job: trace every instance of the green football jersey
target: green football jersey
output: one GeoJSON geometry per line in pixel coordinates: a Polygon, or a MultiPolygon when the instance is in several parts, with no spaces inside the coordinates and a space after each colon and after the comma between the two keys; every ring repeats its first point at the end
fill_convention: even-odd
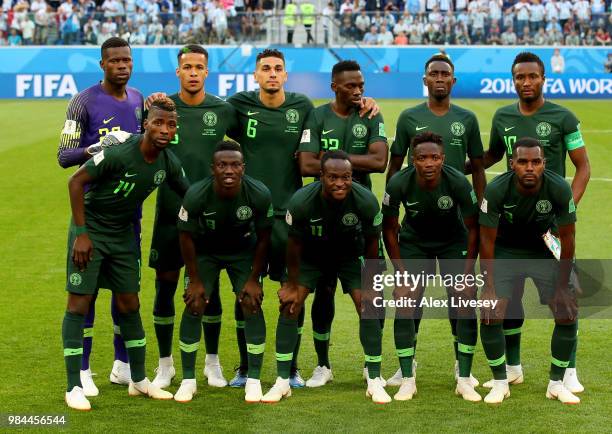
{"type": "Polygon", "coordinates": [[[214,178],[211,176],[193,184],[185,195],[182,206],[178,214],[178,230],[189,232],[193,234],[198,254],[241,254],[254,249],[257,240],[256,231],[263,228],[271,227],[273,223],[273,208],[269,189],[262,183],[248,176],[243,176],[240,193],[233,199],[220,198],[214,190],[214,178]]]}
{"type": "Polygon", "coordinates": [[[426,103],[422,103],[401,113],[397,123],[395,138],[390,152],[394,156],[408,156],[408,165],[412,165],[410,147],[413,137],[422,132],[429,131],[439,135],[443,138],[445,157],[445,164],[463,172],[467,155],[471,158],[482,157],[484,153],[477,117],[470,111],[453,104],[445,115],[439,116],[433,114],[426,103]]]}
{"type": "Polygon", "coordinates": [[[571,189],[565,179],[552,171],[546,170],[543,173],[541,189],[537,194],[526,196],[519,193],[516,187],[516,178],[514,172],[510,171],[498,176],[487,185],[481,207],[479,221],[481,225],[489,227],[498,227],[496,245],[508,248],[540,252],[547,250],[541,236],[556,225],[567,225],[576,221],[576,210],[571,189]]]}
{"type": "Polygon", "coordinates": [[[546,168],[564,177],[566,172],[565,168],[566,152],[584,146],[583,138],[579,129],[580,122],[572,112],[561,106],[547,101],[534,115],[526,116],[520,112],[518,102],[498,109],[493,117],[489,147],[495,154],[505,153],[507,157],[507,167],[510,171],[510,161],[512,153],[512,148],[517,139],[525,137],[531,137],[537,139],[543,147],[546,164],[546,168]]]}
{"type": "Polygon", "coordinates": [[[309,261],[319,263],[363,256],[364,246],[364,236],[379,236],[381,232],[382,215],[380,211],[377,199],[371,191],[357,183],[353,183],[352,190],[344,201],[337,203],[326,200],[322,195],[322,186],[320,181],[316,181],[299,190],[294,194],[289,203],[286,217],[290,236],[301,239],[303,243],[303,257],[309,261]]]}
{"type": "Polygon", "coordinates": [[[386,216],[400,216],[400,204],[404,205],[405,215],[401,225],[399,237],[400,243],[413,244],[418,244],[428,248],[435,248],[443,245],[452,244],[464,238],[467,232],[462,219],[478,214],[477,200],[474,190],[463,173],[449,166],[443,165],[440,182],[432,191],[423,190],[418,184],[416,177],[416,169],[412,167],[405,168],[395,174],[388,182],[383,200],[382,213],[386,216]]]}
{"type": "Polygon", "coordinates": [[[131,231],[131,225],[134,220],[134,216],[138,208],[147,197],[158,187],[167,181],[172,189],[182,196],[189,187],[188,181],[177,157],[168,149],[162,150],[155,162],[149,163],[145,161],[139,147],[143,137],[142,135],[132,135],[124,144],[103,150],[85,163],[85,167],[88,173],[94,180],[85,196],[86,223],[90,233],[106,236],[113,238],[117,235],[126,231],[131,231]]]}
{"type": "Polygon", "coordinates": [[[287,92],[285,101],[279,108],[268,108],[259,100],[259,91],[246,91],[235,94],[227,100],[237,110],[238,125],[229,135],[240,143],[243,150],[246,166],[246,174],[262,182],[270,189],[276,215],[284,215],[289,199],[302,185],[302,180],[296,156],[304,122],[309,112],[313,109],[313,105],[307,97],[302,94],[287,92]]]}
{"type": "MultiPolygon", "coordinates": [[[[188,179],[193,183],[210,176],[213,152],[217,143],[225,138],[226,132],[235,126],[236,120],[235,111],[229,103],[213,95],[207,94],[201,105],[193,106],[184,103],[177,94],[169,96],[176,103],[178,127],[177,132],[169,147],[181,162],[188,179]]],[[[182,201],[168,186],[162,185],[158,190],[156,206],[158,213],[158,218],[170,219],[174,222],[182,201]]]]}
{"type": "MultiPolygon", "coordinates": [[[[368,153],[369,145],[376,142],[387,142],[383,118],[380,113],[371,120],[365,115],[362,119],[356,109],[346,118],[341,117],[333,111],[331,102],[318,107],[310,112],[306,121],[300,142],[299,151],[312,152],[318,154],[322,151],[342,150],[350,154],[362,155],[368,153]]],[[[369,173],[354,171],[353,176],[354,180],[371,189],[372,185],[369,173]]]]}

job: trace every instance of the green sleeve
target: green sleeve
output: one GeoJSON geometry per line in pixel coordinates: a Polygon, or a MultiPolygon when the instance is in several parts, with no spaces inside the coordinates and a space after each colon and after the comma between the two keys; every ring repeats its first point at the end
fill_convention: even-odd
{"type": "Polygon", "coordinates": [[[400,212],[400,207],[402,196],[402,189],[401,176],[402,172],[401,171],[393,175],[386,187],[382,203],[382,214],[385,216],[399,216],[400,212]]]}
{"type": "Polygon", "coordinates": [[[467,153],[470,158],[479,158],[483,156],[484,152],[478,121],[476,117],[472,113],[471,117],[469,132],[467,137],[468,141],[467,153]]]}
{"type": "Polygon", "coordinates": [[[403,112],[398,119],[397,123],[395,136],[394,141],[391,147],[391,154],[395,156],[400,156],[405,157],[408,152],[411,138],[407,129],[407,117],[403,112]]]}
{"type": "Polygon", "coordinates": [[[567,151],[571,151],[585,146],[585,145],[580,129],[580,122],[572,112],[568,111],[563,120],[562,124],[563,132],[562,130],[564,144],[567,151]]]}
{"type": "Polygon", "coordinates": [[[321,150],[320,141],[320,131],[321,127],[317,119],[316,110],[311,110],[306,119],[299,146],[298,152],[310,152],[318,154],[321,150]]]}
{"type": "Polygon", "coordinates": [[[258,199],[255,204],[255,210],[256,214],[255,221],[255,226],[257,230],[262,229],[271,228],[274,222],[274,209],[272,203],[272,199],[270,191],[265,187],[261,190],[261,194],[258,195],[258,199]]]}
{"type": "Polygon", "coordinates": [[[225,115],[228,120],[226,131],[226,135],[229,137],[234,137],[239,127],[238,116],[236,110],[232,104],[228,103],[227,102],[226,107],[225,115]]]}
{"type": "Polygon", "coordinates": [[[477,197],[471,185],[464,176],[460,180],[460,184],[456,190],[457,200],[460,206],[461,214],[464,218],[473,216],[478,213],[477,197]]]}
{"type": "Polygon", "coordinates": [[[168,150],[168,183],[171,188],[181,197],[183,197],[187,191],[189,187],[189,182],[179,160],[172,152],[168,150]]]}
{"type": "Polygon", "coordinates": [[[562,184],[553,190],[556,194],[556,207],[558,208],[556,214],[556,223],[560,226],[571,224],[576,222],[576,207],[573,198],[573,194],[569,185],[564,180],[562,184]]]}
{"type": "Polygon", "coordinates": [[[86,162],[84,166],[88,174],[95,180],[102,178],[106,175],[111,174],[119,170],[120,170],[121,164],[119,160],[116,156],[117,150],[118,148],[113,148],[109,149],[104,149],[86,162]]]}
{"type": "Polygon", "coordinates": [[[295,194],[288,205],[286,216],[286,222],[289,226],[289,235],[295,238],[302,239],[308,232],[308,218],[302,207],[299,204],[299,197],[298,199],[295,194]]]}
{"type": "Polygon", "coordinates": [[[177,226],[180,231],[195,233],[197,233],[199,229],[199,224],[198,217],[201,213],[200,207],[201,199],[201,194],[200,184],[198,183],[190,187],[184,197],[183,202],[178,215],[178,221],[177,226]]]}
{"type": "Polygon", "coordinates": [[[370,130],[368,145],[378,142],[383,142],[387,143],[387,139],[386,135],[385,126],[382,114],[378,113],[373,119],[369,120],[369,132],[370,130]]]}
{"type": "Polygon", "coordinates": [[[362,207],[362,229],[364,236],[379,235],[382,231],[382,220],[383,218],[379,208],[378,201],[374,195],[370,193],[362,207]]]}
{"type": "Polygon", "coordinates": [[[500,216],[500,210],[502,206],[501,200],[495,190],[496,184],[488,184],[485,189],[484,197],[480,207],[479,224],[483,226],[495,228],[498,227],[500,216]]]}
{"type": "Polygon", "coordinates": [[[502,137],[498,135],[498,130],[496,126],[498,122],[498,117],[497,112],[493,118],[492,123],[489,142],[489,151],[496,155],[505,155],[506,151],[505,145],[502,137]]]}

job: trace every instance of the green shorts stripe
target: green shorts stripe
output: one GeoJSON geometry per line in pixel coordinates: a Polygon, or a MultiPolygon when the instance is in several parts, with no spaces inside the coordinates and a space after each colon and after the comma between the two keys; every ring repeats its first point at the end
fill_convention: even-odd
{"type": "Polygon", "coordinates": [[[82,347],[80,348],[65,348],[64,351],[64,357],[80,355],[84,354],[83,353],[83,349],[82,347]]]}
{"type": "Polygon", "coordinates": [[[276,360],[279,361],[291,361],[293,358],[293,353],[278,353],[277,351],[276,356],[276,360]]]}
{"type": "Polygon", "coordinates": [[[197,342],[190,344],[186,343],[182,341],[179,341],[179,347],[181,351],[185,352],[190,353],[194,352],[198,350],[199,342],[197,342]]]}
{"type": "Polygon", "coordinates": [[[142,339],[141,339],[126,341],[125,340],[125,345],[127,349],[131,348],[140,347],[144,347],[146,344],[146,337],[142,339]]]}
{"type": "Polygon", "coordinates": [[[499,358],[494,360],[487,360],[489,365],[489,366],[493,367],[498,366],[504,363],[505,363],[505,355],[503,355],[499,358]]]}
{"type": "Polygon", "coordinates": [[[509,329],[504,329],[503,332],[504,335],[507,336],[519,334],[521,333],[521,327],[517,328],[509,329]]]}
{"type": "Polygon", "coordinates": [[[326,341],[330,339],[330,332],[324,333],[318,333],[314,331],[313,332],[313,338],[316,340],[322,341],[326,341]]]}
{"type": "Polygon", "coordinates": [[[401,358],[407,357],[414,356],[415,352],[415,351],[414,347],[410,347],[408,348],[396,349],[397,356],[401,358]]]}
{"type": "Polygon", "coordinates": [[[557,359],[553,357],[551,357],[551,363],[556,366],[562,368],[567,368],[569,364],[569,361],[562,361],[557,359]]]}
{"type": "Polygon", "coordinates": [[[265,342],[261,344],[255,344],[247,343],[247,352],[253,354],[260,354],[264,353],[265,347],[265,342]]]}
{"type": "Polygon", "coordinates": [[[236,328],[243,329],[245,328],[245,321],[236,321],[236,328]]]}
{"type": "Polygon", "coordinates": [[[222,315],[210,316],[203,315],[202,318],[202,322],[205,323],[220,323],[222,318],[222,315]]]}
{"type": "Polygon", "coordinates": [[[382,360],[382,355],[375,356],[371,356],[366,354],[365,357],[365,361],[368,362],[381,362],[382,360]]]}
{"type": "Polygon", "coordinates": [[[174,316],[168,317],[153,316],[153,320],[154,324],[161,325],[169,325],[174,324],[174,316]]]}
{"type": "Polygon", "coordinates": [[[463,344],[459,342],[458,345],[458,351],[462,353],[469,354],[474,354],[475,352],[475,347],[476,346],[463,344]]]}
{"type": "Polygon", "coordinates": [[[83,337],[86,338],[92,338],[94,335],[94,331],[93,327],[89,328],[84,328],[83,331],[83,337]]]}

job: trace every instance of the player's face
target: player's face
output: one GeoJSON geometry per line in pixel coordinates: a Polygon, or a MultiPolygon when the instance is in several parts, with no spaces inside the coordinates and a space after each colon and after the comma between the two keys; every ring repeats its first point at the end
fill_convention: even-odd
{"type": "Polygon", "coordinates": [[[237,151],[226,150],[217,152],[214,155],[212,166],[213,175],[217,184],[225,188],[232,188],[239,184],[244,173],[244,164],[242,154],[237,151]]]}
{"type": "Polygon", "coordinates": [[[538,63],[534,62],[517,63],[513,69],[513,79],[516,91],[519,97],[522,101],[529,102],[535,101],[541,97],[545,78],[538,63]]]}
{"type": "Polygon", "coordinates": [[[362,73],[359,71],[344,71],[337,75],[331,85],[332,90],[336,96],[336,100],[341,103],[348,106],[352,105],[357,106],[359,105],[363,96],[364,88],[364,79],[362,73]]]}
{"type": "Polygon", "coordinates": [[[528,189],[535,188],[538,184],[543,172],[545,168],[545,161],[541,147],[532,147],[528,148],[519,146],[516,150],[511,162],[511,166],[517,177],[519,183],[523,188],[528,189]]]}
{"type": "Polygon", "coordinates": [[[204,82],[208,74],[207,61],[205,55],[200,53],[186,53],[181,55],[178,68],[176,70],[176,74],[180,82],[181,89],[191,94],[196,94],[202,90],[204,86],[204,82]]]}
{"type": "Polygon", "coordinates": [[[327,160],[321,173],[321,180],[323,187],[323,195],[334,200],[341,201],[345,199],[352,189],[352,168],[351,163],[347,160],[335,159],[327,160]]]}
{"type": "Polygon", "coordinates": [[[107,48],[101,61],[100,60],[100,65],[104,72],[104,80],[116,85],[126,85],[131,76],[133,65],[130,47],[116,47],[114,48],[107,48]]]}
{"type": "Polygon", "coordinates": [[[161,150],[162,149],[166,148],[169,142],[173,140],[177,129],[177,116],[176,112],[170,112],[154,107],[149,112],[148,116],[144,123],[145,133],[153,144],[153,146],[161,150]]]}
{"type": "Polygon", "coordinates": [[[282,59],[275,57],[267,57],[260,59],[256,66],[256,70],[254,74],[255,79],[259,85],[261,90],[267,93],[276,93],[282,89],[287,80],[287,73],[285,69],[285,65],[282,59]]]}
{"type": "Polygon", "coordinates": [[[428,181],[432,181],[438,179],[440,176],[445,157],[442,148],[435,143],[429,142],[419,144],[413,151],[412,161],[419,177],[428,181]]]}
{"type": "Polygon", "coordinates": [[[427,68],[423,81],[428,90],[429,94],[438,100],[442,100],[446,98],[450,95],[452,88],[456,81],[451,67],[448,63],[440,61],[430,62],[427,68]]]}

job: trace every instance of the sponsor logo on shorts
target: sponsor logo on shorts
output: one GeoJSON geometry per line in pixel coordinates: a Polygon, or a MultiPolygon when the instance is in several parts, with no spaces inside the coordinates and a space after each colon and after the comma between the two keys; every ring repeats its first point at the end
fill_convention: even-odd
{"type": "Polygon", "coordinates": [[[165,178],[166,178],[166,174],[165,170],[161,169],[163,170],[158,170],[155,174],[153,179],[155,184],[158,185],[159,185],[164,182],[165,178]]]}
{"type": "Polygon", "coordinates": [[[287,224],[291,226],[292,224],[292,216],[290,212],[288,211],[287,210],[285,219],[287,224]]]}
{"type": "Polygon", "coordinates": [[[69,277],[69,281],[71,285],[75,286],[79,286],[82,282],[82,278],[80,274],[75,272],[76,273],[72,273],[69,277]]]}

